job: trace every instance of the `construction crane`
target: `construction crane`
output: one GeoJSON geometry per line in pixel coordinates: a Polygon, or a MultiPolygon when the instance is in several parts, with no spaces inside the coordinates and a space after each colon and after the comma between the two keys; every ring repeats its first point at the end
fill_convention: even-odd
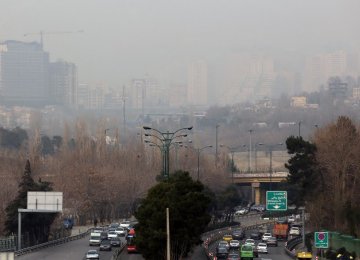
{"type": "Polygon", "coordinates": [[[59,34],[71,34],[82,33],[85,31],[81,30],[77,30],[79,31],[60,31],[46,32],[42,31],[34,33],[28,33],[24,34],[24,38],[25,37],[33,35],[40,35],[40,44],[42,49],[43,47],[43,37],[44,35],[59,34]]]}

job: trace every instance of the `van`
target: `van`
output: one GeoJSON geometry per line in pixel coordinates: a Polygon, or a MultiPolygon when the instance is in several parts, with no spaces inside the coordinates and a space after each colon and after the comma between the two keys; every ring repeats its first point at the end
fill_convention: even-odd
{"type": "Polygon", "coordinates": [[[93,231],[90,235],[89,244],[91,246],[99,246],[101,242],[101,234],[99,233],[95,233],[93,231]]]}

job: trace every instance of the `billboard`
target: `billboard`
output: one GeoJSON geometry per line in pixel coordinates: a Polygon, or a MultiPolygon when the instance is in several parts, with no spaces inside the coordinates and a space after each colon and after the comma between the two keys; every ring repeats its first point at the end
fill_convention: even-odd
{"type": "Polygon", "coordinates": [[[28,192],[27,195],[27,209],[36,210],[41,210],[58,211],[62,211],[63,201],[63,193],[61,192],[28,192]]]}

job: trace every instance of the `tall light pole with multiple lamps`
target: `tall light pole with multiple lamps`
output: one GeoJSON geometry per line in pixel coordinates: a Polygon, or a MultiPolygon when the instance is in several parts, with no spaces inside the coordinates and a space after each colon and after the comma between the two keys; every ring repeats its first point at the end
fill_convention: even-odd
{"type": "Polygon", "coordinates": [[[200,155],[201,151],[202,151],[207,148],[211,148],[212,146],[213,145],[209,145],[199,148],[195,148],[197,152],[197,180],[201,179],[200,178],[200,155]]]}
{"type": "Polygon", "coordinates": [[[261,146],[265,146],[267,147],[269,151],[270,163],[269,167],[270,177],[270,184],[269,189],[271,192],[272,188],[272,174],[273,170],[272,163],[272,155],[273,149],[277,146],[281,146],[284,144],[282,143],[272,144],[268,144],[258,143],[257,145],[261,146]]]}
{"type": "Polygon", "coordinates": [[[157,129],[147,126],[143,126],[143,128],[146,132],[144,133],[145,137],[150,137],[154,138],[158,142],[157,143],[149,140],[145,140],[145,142],[153,145],[159,147],[162,153],[163,162],[162,177],[166,179],[169,177],[170,163],[170,155],[169,157],[170,151],[170,146],[176,142],[181,138],[187,137],[188,135],[187,133],[183,133],[181,132],[193,130],[192,129],[192,125],[191,127],[181,128],[173,132],[162,132],[157,129]]]}

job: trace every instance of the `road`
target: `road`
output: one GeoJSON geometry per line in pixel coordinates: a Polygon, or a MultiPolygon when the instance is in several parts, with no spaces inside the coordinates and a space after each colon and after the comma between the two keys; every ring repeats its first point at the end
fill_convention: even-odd
{"type": "MultiPolygon", "coordinates": [[[[76,240],[63,244],[54,247],[46,248],[42,250],[27,254],[22,256],[16,257],[16,259],[23,260],[39,260],[43,259],[60,260],[76,260],[85,259],[86,252],[90,249],[99,249],[99,247],[92,246],[91,248],[89,245],[89,236],[82,239],[76,240]]],[[[112,251],[100,251],[100,260],[110,260],[112,256],[112,251]]],[[[125,239],[122,237],[122,243],[125,243],[125,239]]]]}
{"type": "MultiPolygon", "coordinates": [[[[240,223],[245,226],[252,225],[259,223],[260,219],[259,220],[259,215],[252,215],[254,216],[246,217],[240,217],[235,220],[242,222],[240,223]]],[[[194,251],[191,256],[186,260],[207,260],[207,258],[202,247],[201,246],[194,248],[194,251]]],[[[144,259],[141,255],[137,254],[128,254],[125,249],[118,258],[117,260],[144,260],[144,259]]],[[[280,258],[279,258],[279,260],[284,260],[280,258]]],[[[283,258],[287,260],[289,259],[287,258],[283,258]]],[[[275,252],[274,255],[276,255],[275,252]]],[[[278,258],[273,258],[276,259],[278,258]]]]}
{"type": "MultiPolygon", "coordinates": [[[[279,241],[277,247],[268,247],[268,254],[259,254],[259,257],[254,259],[260,259],[264,258],[270,260],[287,260],[292,259],[284,252],[285,241],[279,241]]],[[[218,243],[214,243],[209,246],[210,251],[211,251],[215,253],[216,251],[216,244],[218,243]]],[[[246,237],[242,242],[243,245],[245,239],[250,237],[251,231],[253,231],[254,230],[249,230],[245,232],[246,237]]],[[[250,225],[252,222],[252,220],[248,220],[248,223],[246,224],[250,225]]],[[[260,241],[255,241],[258,242],[260,241]]]]}
{"type": "MultiPolygon", "coordinates": [[[[43,259],[62,260],[72,260],[85,259],[84,257],[86,253],[89,249],[98,249],[98,247],[90,247],[88,243],[90,237],[88,236],[82,239],[73,241],[57,246],[48,248],[32,253],[17,257],[15,259],[26,260],[39,260],[43,259]]],[[[289,260],[289,257],[286,256],[284,252],[283,243],[279,243],[279,247],[269,249],[270,253],[266,258],[277,260],[289,260]]],[[[117,260],[144,260],[140,254],[127,254],[126,249],[117,260]]],[[[197,247],[192,255],[188,260],[207,260],[206,256],[202,253],[203,251],[202,247],[197,247]]],[[[248,218],[241,218],[240,220],[243,226],[248,225],[252,225],[258,223],[260,219],[252,217],[248,218]]],[[[111,260],[112,252],[100,251],[100,260],[111,260]]],[[[122,242],[125,242],[124,238],[122,238],[122,242]]]]}

